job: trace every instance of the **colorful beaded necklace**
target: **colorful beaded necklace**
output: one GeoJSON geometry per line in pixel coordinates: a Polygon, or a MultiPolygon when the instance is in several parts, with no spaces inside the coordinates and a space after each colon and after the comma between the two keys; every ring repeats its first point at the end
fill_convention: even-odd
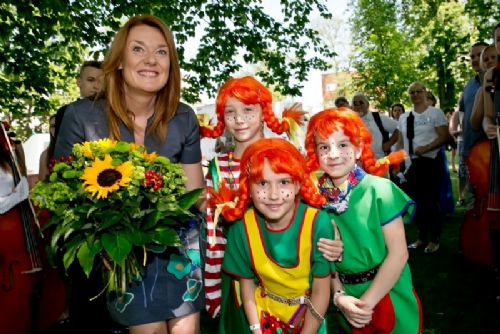
{"type": "Polygon", "coordinates": [[[318,181],[318,186],[321,193],[328,201],[323,206],[323,208],[330,209],[336,214],[340,214],[344,212],[348,209],[349,199],[352,190],[361,180],[367,173],[359,166],[355,165],[354,169],[350,172],[346,181],[341,186],[335,186],[331,178],[327,173],[323,174],[318,181]]]}
{"type": "Polygon", "coordinates": [[[235,144],[231,145],[231,149],[227,151],[228,159],[228,172],[229,176],[228,181],[229,188],[232,189],[236,187],[235,182],[235,178],[233,172],[233,164],[234,152],[234,148],[235,144]]]}

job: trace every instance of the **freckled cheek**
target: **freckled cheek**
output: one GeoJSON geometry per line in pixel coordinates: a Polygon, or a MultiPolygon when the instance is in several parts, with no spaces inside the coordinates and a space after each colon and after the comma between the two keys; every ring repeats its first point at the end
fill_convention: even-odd
{"type": "Polygon", "coordinates": [[[354,152],[350,151],[342,151],[339,153],[340,157],[341,157],[345,159],[354,159],[354,152]]]}
{"type": "Polygon", "coordinates": [[[264,190],[258,190],[256,193],[258,201],[259,200],[266,200],[267,198],[267,192],[264,190]]]}
{"type": "Polygon", "coordinates": [[[246,115],[242,118],[247,122],[250,122],[255,120],[256,116],[254,115],[246,115]]]}
{"type": "Polygon", "coordinates": [[[282,200],[291,200],[289,199],[294,198],[294,191],[291,189],[283,189],[285,190],[281,190],[281,196],[282,200]]]}

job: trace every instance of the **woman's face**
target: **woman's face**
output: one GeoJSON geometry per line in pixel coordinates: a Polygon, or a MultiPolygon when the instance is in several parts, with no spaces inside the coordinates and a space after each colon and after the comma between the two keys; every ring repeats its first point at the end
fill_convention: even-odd
{"type": "Polygon", "coordinates": [[[481,55],[481,62],[482,70],[484,71],[488,70],[488,69],[496,66],[497,62],[497,56],[496,49],[492,47],[486,47],[488,48],[484,49],[481,55]]]}
{"type": "Polygon", "coordinates": [[[347,180],[349,173],[353,170],[357,160],[361,154],[361,149],[353,145],[348,137],[344,133],[343,131],[335,131],[328,138],[322,139],[316,136],[316,153],[320,166],[332,179],[335,185],[340,185],[347,180]]]}
{"type": "Polygon", "coordinates": [[[231,133],[237,143],[252,143],[262,137],[263,124],[262,123],[262,109],[260,104],[245,104],[236,98],[231,96],[226,101],[224,111],[224,120],[226,129],[231,133]]]}
{"type": "Polygon", "coordinates": [[[408,92],[411,101],[413,105],[417,104],[426,103],[427,101],[427,92],[423,86],[417,83],[410,85],[408,92]]]}
{"type": "Polygon", "coordinates": [[[399,120],[400,116],[403,112],[403,108],[402,110],[401,106],[394,106],[392,109],[392,115],[395,120],[399,120]]]}
{"type": "Polygon", "coordinates": [[[123,72],[123,76],[125,83],[125,91],[128,93],[145,94],[155,94],[165,86],[169,78],[170,60],[168,46],[165,38],[159,29],[145,25],[139,25],[130,29],[125,48],[122,63],[119,65],[123,72]]]}

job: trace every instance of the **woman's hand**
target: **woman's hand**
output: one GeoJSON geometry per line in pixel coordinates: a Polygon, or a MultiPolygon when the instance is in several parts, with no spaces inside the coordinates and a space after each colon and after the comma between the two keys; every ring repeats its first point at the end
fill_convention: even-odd
{"type": "Polygon", "coordinates": [[[336,302],[337,306],[341,311],[352,326],[357,328],[361,328],[367,325],[371,322],[373,313],[373,309],[370,307],[363,301],[352,296],[346,295],[341,295],[336,298],[336,302]]]}
{"type": "Polygon", "coordinates": [[[323,238],[320,238],[317,244],[318,249],[323,255],[323,257],[330,261],[335,261],[339,260],[342,254],[343,250],[343,244],[342,240],[339,239],[335,240],[323,238]]]}

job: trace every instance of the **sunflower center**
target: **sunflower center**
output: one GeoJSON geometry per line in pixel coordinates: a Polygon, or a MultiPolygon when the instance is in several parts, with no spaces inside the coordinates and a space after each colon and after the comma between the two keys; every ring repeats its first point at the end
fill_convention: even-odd
{"type": "Polygon", "coordinates": [[[100,186],[104,187],[108,187],[120,181],[122,177],[122,174],[118,171],[114,169],[106,169],[99,173],[99,174],[97,178],[97,181],[100,186]]]}

